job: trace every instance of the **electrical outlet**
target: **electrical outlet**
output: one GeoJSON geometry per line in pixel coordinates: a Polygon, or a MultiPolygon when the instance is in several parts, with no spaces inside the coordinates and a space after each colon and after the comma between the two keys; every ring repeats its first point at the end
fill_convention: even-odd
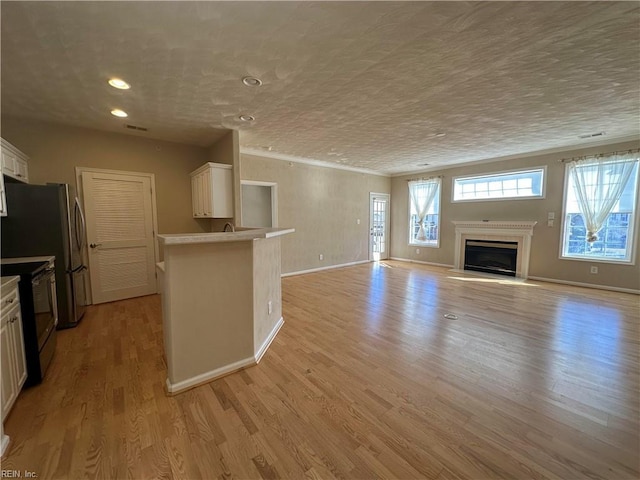
{"type": "Polygon", "coordinates": [[[361,221],[359,218],[356,220],[356,224],[359,225],[360,225],[361,221]]]}
{"type": "Polygon", "coordinates": [[[555,218],[555,212],[548,212],[548,220],[554,220],[555,218]]]}
{"type": "Polygon", "coordinates": [[[590,269],[590,273],[593,274],[598,274],[598,267],[596,266],[591,266],[590,269]]]}
{"type": "Polygon", "coordinates": [[[548,227],[553,227],[554,225],[554,221],[553,219],[549,219],[547,223],[548,227]]]}
{"type": "Polygon", "coordinates": [[[272,313],[273,307],[272,309],[273,305],[272,307],[272,301],[268,301],[268,315],[271,315],[272,313]]]}
{"type": "Polygon", "coordinates": [[[319,259],[321,262],[324,258],[323,254],[319,254],[319,259]]]}
{"type": "Polygon", "coordinates": [[[416,248],[416,254],[420,254],[420,249],[418,248],[416,248]]]}

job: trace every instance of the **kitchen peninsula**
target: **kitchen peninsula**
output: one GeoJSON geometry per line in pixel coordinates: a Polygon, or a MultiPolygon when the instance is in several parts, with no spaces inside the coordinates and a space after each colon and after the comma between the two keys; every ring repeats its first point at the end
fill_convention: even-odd
{"type": "Polygon", "coordinates": [[[271,228],[258,228],[226,233],[173,234],[159,235],[159,241],[164,249],[164,262],[158,264],[159,278],[161,283],[165,355],[168,369],[167,392],[175,394],[235,371],[258,363],[283,324],[281,294],[281,263],[280,236],[294,232],[294,229],[271,228]]]}

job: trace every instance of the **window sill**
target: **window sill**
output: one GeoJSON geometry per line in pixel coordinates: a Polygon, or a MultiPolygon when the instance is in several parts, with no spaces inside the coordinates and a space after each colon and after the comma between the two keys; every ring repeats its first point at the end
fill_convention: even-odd
{"type": "Polygon", "coordinates": [[[429,243],[413,242],[409,242],[408,246],[417,247],[422,247],[439,248],[439,242],[429,243]]]}
{"type": "Polygon", "coordinates": [[[635,261],[629,260],[620,260],[608,259],[601,257],[581,257],[565,256],[561,255],[558,259],[562,260],[579,261],[583,262],[598,263],[603,263],[617,265],[631,266],[635,265],[635,261]]]}

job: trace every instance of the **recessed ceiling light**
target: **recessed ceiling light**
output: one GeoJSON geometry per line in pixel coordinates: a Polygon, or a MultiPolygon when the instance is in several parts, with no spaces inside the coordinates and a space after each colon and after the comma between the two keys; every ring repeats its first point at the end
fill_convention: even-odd
{"type": "Polygon", "coordinates": [[[255,120],[255,117],[254,117],[250,115],[243,114],[238,117],[241,121],[247,122],[251,122],[255,120]]]}
{"type": "Polygon", "coordinates": [[[442,132],[439,132],[435,134],[435,137],[442,137],[446,136],[446,133],[442,132]]]}
{"type": "Polygon", "coordinates": [[[115,88],[125,90],[130,89],[130,85],[128,83],[121,79],[117,78],[112,78],[108,80],[108,83],[115,88]]]}
{"type": "Polygon", "coordinates": [[[117,117],[123,118],[128,117],[128,114],[122,110],[118,109],[113,109],[112,111],[111,109],[111,114],[117,117]]]}
{"type": "Polygon", "coordinates": [[[263,82],[258,78],[251,76],[247,76],[242,79],[242,83],[246,86],[253,87],[261,86],[263,82]]]}

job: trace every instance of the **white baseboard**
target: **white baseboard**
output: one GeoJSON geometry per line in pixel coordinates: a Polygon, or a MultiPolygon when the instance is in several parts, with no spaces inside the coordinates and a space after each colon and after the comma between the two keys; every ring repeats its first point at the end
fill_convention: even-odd
{"type": "Polygon", "coordinates": [[[411,263],[423,264],[426,265],[442,267],[447,268],[453,268],[453,265],[430,262],[416,260],[397,257],[390,257],[391,260],[401,261],[411,263]]]}
{"type": "Polygon", "coordinates": [[[370,263],[370,260],[366,260],[362,261],[359,261],[342,264],[328,266],[305,270],[293,272],[285,273],[281,274],[281,277],[286,277],[299,275],[327,270],[357,265],[359,264],[370,263]]]}
{"type": "Polygon", "coordinates": [[[258,364],[274,339],[282,326],[284,322],[283,318],[281,317],[276,324],[263,343],[254,355],[255,363],[258,364]]]}
{"type": "Polygon", "coordinates": [[[174,384],[173,385],[167,377],[166,384],[167,390],[169,394],[173,395],[198,386],[247,367],[255,365],[255,358],[252,356],[207,372],[201,374],[174,384]]]}
{"type": "Polygon", "coordinates": [[[627,293],[633,294],[640,295],[640,290],[630,289],[618,287],[603,285],[578,282],[562,280],[542,277],[533,276],[529,276],[527,280],[534,280],[552,283],[563,284],[582,287],[589,288],[627,293]]]}
{"type": "Polygon", "coordinates": [[[174,384],[170,382],[169,378],[166,379],[166,385],[167,391],[171,396],[212,381],[216,379],[243,369],[248,367],[257,365],[264,355],[284,323],[283,317],[281,317],[253,357],[249,357],[218,368],[198,375],[174,384]]]}

